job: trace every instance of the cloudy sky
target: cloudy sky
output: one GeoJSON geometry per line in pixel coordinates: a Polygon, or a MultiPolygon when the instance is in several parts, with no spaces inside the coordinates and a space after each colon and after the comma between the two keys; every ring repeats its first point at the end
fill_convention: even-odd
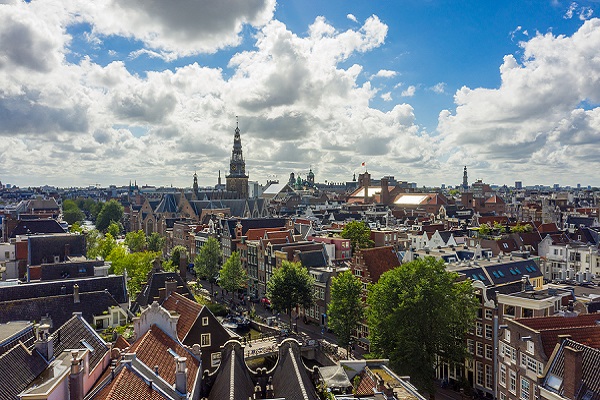
{"type": "Polygon", "coordinates": [[[215,185],[218,170],[226,175],[237,115],[250,180],[287,179],[291,171],[305,176],[311,166],[318,181],[348,181],[364,161],[374,177],[389,175],[423,185],[460,184],[464,164],[469,168],[471,181],[480,178],[489,183],[510,184],[519,179],[525,184],[600,185],[600,18],[600,1],[526,0],[483,1],[425,0],[285,0],[127,0],[36,0],[30,1],[0,0],[0,181],[24,186],[48,184],[60,186],[123,185],[134,179],[140,184],[191,186],[193,171],[197,171],[201,185],[215,185]]]}

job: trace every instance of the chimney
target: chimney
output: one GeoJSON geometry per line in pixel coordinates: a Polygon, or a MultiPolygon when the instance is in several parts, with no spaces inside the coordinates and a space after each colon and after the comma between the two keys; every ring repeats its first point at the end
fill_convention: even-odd
{"type": "Polygon", "coordinates": [[[521,284],[521,289],[522,291],[526,291],[528,283],[529,276],[527,275],[523,275],[521,280],[522,286],[521,284]]]}
{"type": "Polygon", "coordinates": [[[72,357],[71,362],[71,371],[69,377],[69,390],[70,400],[83,400],[84,394],[84,386],[83,375],[84,368],[82,368],[83,363],[83,359],[78,357],[80,351],[76,350],[72,350],[71,353],[72,357]]]}
{"type": "Polygon", "coordinates": [[[53,351],[53,338],[48,334],[50,327],[48,324],[37,325],[37,339],[35,343],[35,347],[38,352],[49,362],[54,356],[53,351]]]}
{"type": "Polygon", "coordinates": [[[564,359],[564,373],[563,380],[564,396],[568,399],[575,400],[579,388],[582,382],[582,357],[583,353],[582,350],[578,350],[568,346],[566,346],[563,351],[564,359]]]}
{"type": "Polygon", "coordinates": [[[180,252],[179,267],[179,271],[181,278],[185,281],[187,278],[187,271],[188,259],[187,252],[182,252],[181,254],[180,252]]]}
{"type": "Polygon", "coordinates": [[[165,298],[168,298],[171,293],[177,291],[177,281],[166,281],[165,284],[165,288],[166,292],[165,294],[165,298]]]}
{"type": "Polygon", "coordinates": [[[65,244],[64,254],[64,258],[66,262],[70,256],[70,244],[65,244]]]}
{"type": "Polygon", "coordinates": [[[381,191],[380,202],[383,204],[389,204],[389,191],[388,184],[389,182],[387,177],[381,179],[381,191]]]}
{"type": "Polygon", "coordinates": [[[179,393],[183,394],[187,393],[187,370],[186,365],[187,357],[177,357],[176,360],[175,386],[175,388],[179,393]]]}
{"type": "Polygon", "coordinates": [[[74,303],[80,303],[80,299],[79,288],[78,284],[75,284],[73,287],[73,295],[74,303]]]}
{"type": "Polygon", "coordinates": [[[159,288],[159,295],[158,302],[162,304],[166,298],[166,288],[159,288]]]}

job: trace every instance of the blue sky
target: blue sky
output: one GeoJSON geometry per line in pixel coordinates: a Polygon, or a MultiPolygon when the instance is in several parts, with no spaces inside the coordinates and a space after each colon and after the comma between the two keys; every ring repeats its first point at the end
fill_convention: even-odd
{"type": "Polygon", "coordinates": [[[469,166],[470,178],[498,184],[512,184],[517,179],[527,184],[600,185],[596,172],[600,161],[596,150],[600,136],[600,64],[595,56],[600,45],[600,2],[547,0],[527,1],[336,1],[212,0],[171,2],[65,1],[9,1],[0,5],[0,111],[6,123],[0,126],[0,181],[23,185],[127,184],[130,178],[146,184],[188,186],[195,170],[202,185],[215,185],[218,169],[226,174],[237,114],[250,178],[263,183],[270,178],[286,179],[290,172],[302,175],[312,166],[317,180],[346,181],[364,161],[374,176],[390,175],[422,185],[460,184],[463,164],[469,166]]]}

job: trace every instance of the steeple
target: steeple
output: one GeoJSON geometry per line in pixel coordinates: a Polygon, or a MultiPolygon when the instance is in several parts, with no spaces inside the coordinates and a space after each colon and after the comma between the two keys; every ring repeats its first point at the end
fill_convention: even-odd
{"type": "Polygon", "coordinates": [[[196,171],[193,176],[193,190],[195,195],[198,196],[198,181],[196,171]]]}
{"type": "Polygon", "coordinates": [[[241,139],[240,134],[239,123],[236,115],[236,127],[234,135],[234,141],[230,163],[230,169],[229,173],[226,177],[226,190],[236,192],[240,198],[248,198],[249,189],[248,186],[248,176],[245,172],[245,161],[243,157],[241,139]]]}
{"type": "Polygon", "coordinates": [[[463,190],[467,190],[469,186],[468,183],[467,166],[464,166],[463,179],[462,186],[463,190]]]}

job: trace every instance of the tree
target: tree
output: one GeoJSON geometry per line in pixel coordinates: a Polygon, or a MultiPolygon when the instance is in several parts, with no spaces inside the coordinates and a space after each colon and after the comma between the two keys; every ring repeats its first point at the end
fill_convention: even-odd
{"type": "Polygon", "coordinates": [[[85,219],[85,214],[80,210],[75,201],[67,199],[63,201],[62,207],[63,211],[63,220],[67,222],[70,226],[77,222],[81,221],[85,219]]]}
{"type": "Polygon", "coordinates": [[[124,208],[120,203],[115,200],[110,200],[103,205],[101,210],[98,214],[96,220],[96,228],[100,231],[105,232],[108,228],[111,222],[120,222],[123,216],[124,208]]]}
{"type": "Polygon", "coordinates": [[[110,233],[114,238],[118,238],[120,235],[123,229],[122,224],[121,226],[120,222],[116,222],[112,221],[109,225],[107,229],[107,233],[110,233]]]}
{"type": "Polygon", "coordinates": [[[489,225],[486,223],[482,224],[477,228],[477,229],[479,233],[479,236],[483,237],[487,236],[491,233],[491,229],[489,225]]]}
{"type": "Polygon", "coordinates": [[[124,242],[131,252],[138,252],[143,251],[146,247],[147,239],[146,241],[146,236],[143,230],[137,230],[139,231],[128,232],[125,236],[124,242]]]}
{"type": "Polygon", "coordinates": [[[476,314],[477,305],[470,279],[457,283],[458,273],[446,271],[444,261],[426,257],[402,265],[383,274],[377,283],[370,287],[367,300],[368,308],[369,339],[376,356],[388,358],[395,371],[402,375],[410,375],[412,382],[419,388],[432,394],[435,390],[434,380],[437,362],[463,363],[466,356],[466,333],[472,328],[476,314]]]}
{"type": "Polygon", "coordinates": [[[493,225],[493,230],[499,234],[505,233],[505,227],[500,223],[496,221],[495,221],[493,225]]]}
{"type": "Polygon", "coordinates": [[[188,252],[187,250],[184,246],[180,245],[176,245],[171,251],[171,261],[176,270],[179,270],[180,264],[180,259],[183,257],[187,259],[188,257],[188,252]]]}
{"type": "Polygon", "coordinates": [[[531,233],[533,230],[533,228],[531,224],[529,224],[521,225],[518,221],[516,225],[511,227],[510,229],[511,233],[531,233]]]}
{"type": "Polygon", "coordinates": [[[88,241],[87,258],[93,258],[100,257],[105,260],[117,245],[116,241],[110,233],[106,233],[103,237],[98,233],[91,234],[93,235],[88,234],[88,240],[92,239],[90,244],[88,241]]]}
{"type": "Polygon", "coordinates": [[[152,252],[162,252],[166,241],[165,237],[156,232],[152,232],[147,238],[147,242],[148,250],[152,252]]]}
{"type": "Polygon", "coordinates": [[[371,247],[375,244],[370,238],[371,231],[366,223],[362,221],[352,221],[345,225],[341,233],[341,236],[346,239],[350,239],[353,253],[354,251],[355,253],[358,249],[371,247]]]}
{"type": "Polygon", "coordinates": [[[336,335],[339,344],[344,347],[348,347],[351,341],[351,336],[358,323],[362,321],[364,311],[364,307],[362,301],[362,284],[360,280],[351,273],[350,269],[341,273],[336,277],[332,279],[331,290],[331,299],[328,308],[329,327],[333,330],[336,335]]]}
{"type": "Polygon", "coordinates": [[[127,286],[130,296],[134,297],[141,291],[142,283],[146,282],[148,274],[152,268],[153,261],[158,257],[160,257],[160,253],[144,251],[145,252],[128,253],[127,249],[122,245],[116,245],[106,259],[112,263],[110,273],[123,274],[124,271],[127,271],[128,280],[127,281],[127,286]]]}
{"type": "Polygon", "coordinates": [[[239,253],[234,251],[220,270],[220,278],[219,282],[221,287],[232,293],[232,300],[234,299],[234,295],[236,291],[245,287],[248,279],[247,272],[243,267],[241,263],[239,253]]]}
{"type": "Polygon", "coordinates": [[[219,242],[214,237],[209,237],[208,239],[201,248],[194,261],[195,266],[194,267],[198,276],[207,280],[208,280],[211,285],[211,296],[214,294],[213,285],[216,281],[217,275],[220,269],[222,258],[222,253],[219,242]]]}
{"type": "Polygon", "coordinates": [[[291,262],[284,260],[281,267],[276,269],[267,284],[267,297],[270,301],[273,308],[278,311],[287,312],[290,318],[290,330],[292,326],[291,311],[297,305],[301,305],[305,308],[311,307],[313,300],[314,279],[310,275],[307,269],[303,267],[300,263],[291,262]]]}

